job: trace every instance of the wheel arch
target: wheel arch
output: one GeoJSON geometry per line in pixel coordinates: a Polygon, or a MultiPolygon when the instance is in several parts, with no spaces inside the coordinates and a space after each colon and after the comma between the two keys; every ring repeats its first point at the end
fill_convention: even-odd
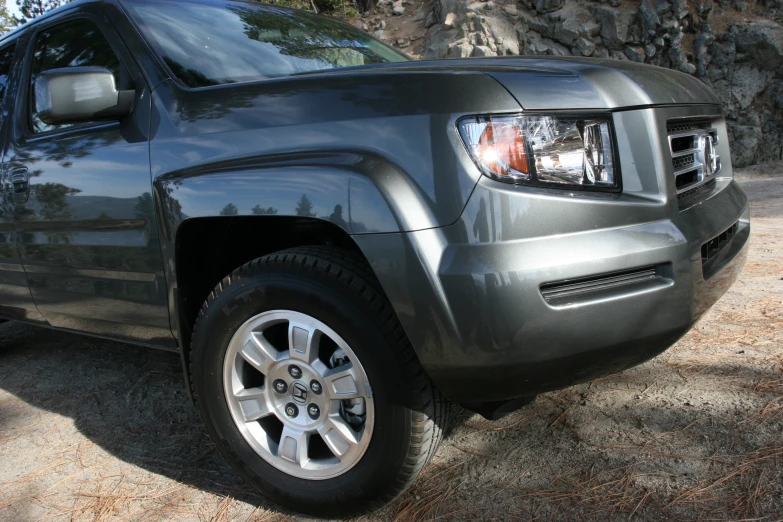
{"type": "MultiPolygon", "coordinates": [[[[189,367],[190,340],[195,322],[202,305],[214,287],[227,275],[247,262],[272,253],[296,247],[321,245],[332,246],[353,252],[367,262],[363,254],[349,234],[333,223],[322,219],[287,216],[216,216],[212,217],[187,219],[178,227],[174,243],[174,256],[173,271],[176,275],[171,295],[173,307],[172,326],[178,336],[183,366],[186,372],[189,367]],[[264,238],[257,241],[247,241],[248,236],[264,238]]],[[[190,394],[189,379],[186,380],[190,394]]]]}

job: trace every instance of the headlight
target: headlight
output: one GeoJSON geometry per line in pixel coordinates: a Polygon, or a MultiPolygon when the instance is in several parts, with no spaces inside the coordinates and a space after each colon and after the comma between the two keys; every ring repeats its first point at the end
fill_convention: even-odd
{"type": "Polygon", "coordinates": [[[459,132],[472,158],[484,174],[494,179],[507,182],[574,189],[585,188],[612,190],[619,187],[613,160],[614,156],[609,123],[606,119],[532,115],[512,116],[480,116],[465,118],[459,122],[459,132]]]}

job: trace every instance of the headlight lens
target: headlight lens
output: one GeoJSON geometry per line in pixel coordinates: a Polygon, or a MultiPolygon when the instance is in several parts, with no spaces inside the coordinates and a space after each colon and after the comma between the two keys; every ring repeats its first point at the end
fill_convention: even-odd
{"type": "Polygon", "coordinates": [[[609,124],[606,119],[532,115],[513,116],[481,116],[466,118],[459,122],[460,134],[471,156],[484,174],[494,179],[511,183],[518,183],[567,188],[599,188],[611,190],[618,187],[613,160],[614,156],[609,124]]]}

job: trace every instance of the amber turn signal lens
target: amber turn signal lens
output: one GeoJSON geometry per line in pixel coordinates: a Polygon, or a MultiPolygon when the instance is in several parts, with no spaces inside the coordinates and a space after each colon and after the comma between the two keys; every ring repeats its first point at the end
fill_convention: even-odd
{"type": "Polygon", "coordinates": [[[504,176],[524,174],[529,174],[528,158],[522,129],[513,123],[505,122],[492,122],[488,123],[479,138],[477,146],[477,153],[486,167],[499,176],[504,176]]]}

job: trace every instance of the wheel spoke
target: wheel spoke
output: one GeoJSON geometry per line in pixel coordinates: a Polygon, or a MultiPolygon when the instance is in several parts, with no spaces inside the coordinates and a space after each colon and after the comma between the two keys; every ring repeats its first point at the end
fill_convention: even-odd
{"type": "Polygon", "coordinates": [[[318,356],[318,347],[322,333],[316,329],[308,327],[304,325],[291,322],[288,329],[289,343],[289,356],[309,363],[313,362],[318,356]]]}
{"type": "Polygon", "coordinates": [[[262,334],[253,332],[240,353],[243,359],[264,375],[268,373],[270,367],[279,357],[279,353],[262,334]]]}
{"type": "Polygon", "coordinates": [[[235,393],[245,421],[248,422],[255,421],[271,414],[272,412],[267,406],[265,398],[265,392],[262,387],[257,388],[243,389],[235,393]]]}
{"type": "Polygon", "coordinates": [[[366,393],[354,378],[352,365],[348,364],[327,371],[323,376],[327,388],[332,398],[341,400],[354,398],[365,397],[366,393]]]}
{"type": "Polygon", "coordinates": [[[351,427],[338,415],[330,415],[318,429],[318,431],[324,441],[335,456],[341,459],[352,447],[358,443],[358,437],[351,427]]]}
{"type": "Polygon", "coordinates": [[[310,435],[307,431],[298,430],[285,426],[282,432],[278,448],[277,456],[290,462],[303,466],[307,464],[309,460],[308,453],[308,444],[310,435]]]}

